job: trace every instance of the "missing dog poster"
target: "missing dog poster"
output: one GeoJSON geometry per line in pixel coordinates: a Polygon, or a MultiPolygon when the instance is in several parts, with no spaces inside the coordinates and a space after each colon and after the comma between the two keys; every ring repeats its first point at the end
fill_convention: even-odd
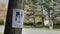
{"type": "Polygon", "coordinates": [[[15,28],[23,28],[24,16],[24,10],[18,9],[13,9],[13,13],[12,22],[12,27],[15,28]]]}

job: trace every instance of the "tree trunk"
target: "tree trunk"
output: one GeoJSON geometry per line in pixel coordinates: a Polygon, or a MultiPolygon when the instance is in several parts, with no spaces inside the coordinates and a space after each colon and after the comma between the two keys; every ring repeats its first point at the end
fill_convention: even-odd
{"type": "Polygon", "coordinates": [[[34,21],[34,27],[36,27],[36,24],[35,17],[33,17],[34,21]]]}
{"type": "Polygon", "coordinates": [[[12,19],[13,9],[24,9],[24,0],[9,0],[8,11],[7,10],[6,22],[5,27],[4,34],[22,34],[22,28],[12,28],[12,19]]]}
{"type": "Polygon", "coordinates": [[[50,15],[50,10],[48,11],[49,23],[49,29],[53,29],[53,21],[51,13],[50,15]]]}
{"type": "Polygon", "coordinates": [[[44,28],[44,17],[42,15],[42,25],[44,28]]]}

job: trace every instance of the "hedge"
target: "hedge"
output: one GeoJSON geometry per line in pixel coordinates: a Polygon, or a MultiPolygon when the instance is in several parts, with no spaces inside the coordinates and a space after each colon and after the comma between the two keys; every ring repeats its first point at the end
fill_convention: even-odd
{"type": "Polygon", "coordinates": [[[4,20],[0,20],[0,25],[4,25],[4,20]]]}

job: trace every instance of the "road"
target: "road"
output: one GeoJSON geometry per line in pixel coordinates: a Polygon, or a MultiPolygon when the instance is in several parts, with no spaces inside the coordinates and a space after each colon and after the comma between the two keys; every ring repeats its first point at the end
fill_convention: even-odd
{"type": "Polygon", "coordinates": [[[52,30],[40,29],[23,29],[23,34],[60,34],[60,31],[58,30],[52,30]]]}
{"type": "MultiPolygon", "coordinates": [[[[24,28],[23,29],[22,34],[60,34],[60,30],[51,30],[45,29],[41,29],[29,28],[30,29],[26,28],[28,29],[24,28]]],[[[0,26],[0,32],[2,32],[3,34],[4,30],[4,26],[0,26]]]]}

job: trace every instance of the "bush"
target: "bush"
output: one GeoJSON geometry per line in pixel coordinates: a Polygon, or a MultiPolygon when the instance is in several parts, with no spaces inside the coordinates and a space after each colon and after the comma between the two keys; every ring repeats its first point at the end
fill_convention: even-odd
{"type": "Polygon", "coordinates": [[[55,19],[54,24],[60,24],[60,21],[56,20],[55,19]]]}
{"type": "Polygon", "coordinates": [[[4,25],[4,20],[0,20],[0,25],[4,25]]]}

